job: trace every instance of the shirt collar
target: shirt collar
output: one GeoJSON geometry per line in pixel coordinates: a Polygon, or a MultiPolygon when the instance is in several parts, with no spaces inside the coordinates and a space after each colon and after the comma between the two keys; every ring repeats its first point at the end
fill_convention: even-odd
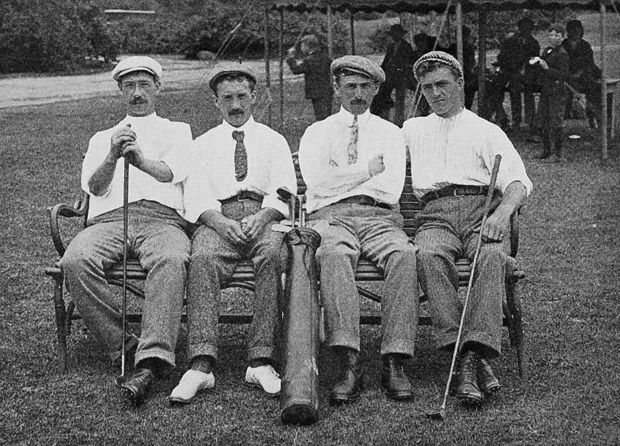
{"type": "Polygon", "coordinates": [[[251,117],[240,127],[235,127],[231,125],[225,120],[223,120],[222,125],[225,131],[228,132],[232,133],[234,131],[242,131],[247,133],[247,131],[252,129],[251,128],[255,125],[255,122],[253,116],[249,116],[251,117]]]}
{"type": "Polygon", "coordinates": [[[448,118],[445,118],[438,115],[434,114],[437,118],[437,119],[449,122],[452,122],[457,120],[466,113],[467,109],[463,106],[461,110],[456,114],[448,118]]]}
{"type": "MultiPolygon", "coordinates": [[[[347,125],[348,126],[352,125],[354,119],[354,115],[348,111],[342,106],[337,115],[339,121],[347,125]]],[[[370,117],[371,113],[369,108],[362,114],[358,115],[358,125],[361,126],[365,125],[370,117]]]]}
{"type": "Polygon", "coordinates": [[[141,117],[137,117],[128,115],[121,121],[121,124],[124,124],[128,122],[132,122],[138,123],[143,122],[143,123],[151,121],[156,118],[157,118],[157,116],[156,112],[154,112],[146,116],[141,117]]]}

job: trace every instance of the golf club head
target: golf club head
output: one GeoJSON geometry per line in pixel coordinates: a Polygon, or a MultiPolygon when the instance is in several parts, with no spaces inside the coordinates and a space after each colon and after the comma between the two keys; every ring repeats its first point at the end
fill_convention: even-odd
{"type": "Polygon", "coordinates": [[[121,387],[125,382],[126,380],[126,376],[122,375],[119,375],[115,380],[115,384],[117,387],[121,387]]]}
{"type": "Polygon", "coordinates": [[[291,192],[288,188],[284,187],[281,187],[277,189],[278,198],[282,201],[287,202],[288,202],[292,196],[294,196],[293,192],[291,192]]]}
{"type": "Polygon", "coordinates": [[[439,410],[427,412],[426,414],[427,418],[432,419],[430,420],[444,421],[446,417],[446,411],[444,407],[443,407],[439,409],[439,410]]]}

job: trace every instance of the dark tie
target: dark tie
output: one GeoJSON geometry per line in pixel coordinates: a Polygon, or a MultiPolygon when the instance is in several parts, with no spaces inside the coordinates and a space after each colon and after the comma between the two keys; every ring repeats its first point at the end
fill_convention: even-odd
{"type": "Polygon", "coordinates": [[[245,146],[243,141],[244,137],[244,131],[233,131],[232,136],[236,143],[234,158],[235,170],[235,174],[237,181],[243,181],[247,174],[247,154],[245,146]]]}
{"type": "Polygon", "coordinates": [[[357,115],[355,115],[351,128],[350,137],[347,149],[348,160],[348,164],[354,164],[357,162],[357,158],[358,154],[357,147],[359,135],[359,130],[358,119],[357,115]]]}

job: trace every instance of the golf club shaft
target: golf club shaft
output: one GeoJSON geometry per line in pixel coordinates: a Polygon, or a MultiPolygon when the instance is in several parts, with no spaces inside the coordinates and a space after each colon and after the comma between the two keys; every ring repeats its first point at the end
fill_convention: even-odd
{"type": "Polygon", "coordinates": [[[491,177],[483,211],[483,216],[479,232],[477,244],[473,259],[465,298],[464,302],[458,331],[454,349],[447,383],[441,408],[445,408],[454,369],[461,339],[466,312],[476,267],[482,243],[482,234],[490,209],[495,187],[498,172],[501,161],[501,155],[497,154],[495,158],[492,170],[491,177]]]}
{"type": "Polygon", "coordinates": [[[127,267],[128,245],[127,239],[128,237],[128,215],[129,169],[129,162],[125,156],[124,161],[123,192],[123,275],[123,285],[122,308],[122,325],[121,356],[121,377],[125,377],[126,363],[126,330],[127,308],[127,267]]]}

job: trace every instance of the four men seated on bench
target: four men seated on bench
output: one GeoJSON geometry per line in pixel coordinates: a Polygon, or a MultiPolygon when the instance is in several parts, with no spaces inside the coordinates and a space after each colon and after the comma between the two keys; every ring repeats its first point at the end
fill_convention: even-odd
{"type": "MultiPolygon", "coordinates": [[[[369,112],[369,107],[385,76],[381,68],[365,57],[347,55],[331,63],[335,92],[343,104],[339,113],[309,127],[301,140],[299,162],[307,186],[307,208],[312,222],[327,221],[317,254],[328,343],[341,359],[339,379],[329,395],[333,404],[356,401],[361,391],[359,304],[354,271],[361,254],[377,264],[385,275],[382,306],[381,385],[392,400],[411,400],[413,387],[404,370],[404,360],[412,357],[419,310],[417,275],[428,298],[440,348],[454,345],[461,311],[457,297],[458,277],[453,261],[460,256],[472,257],[494,156],[499,152],[504,158],[499,174],[493,212],[482,234],[485,242],[465,323],[458,394],[466,402],[481,403],[483,395],[500,387],[485,359],[500,354],[504,276],[510,262],[500,247],[511,216],[533,188],[517,153],[503,131],[463,108],[463,71],[457,60],[443,52],[430,52],[416,63],[415,74],[435,114],[407,121],[403,130],[369,112]],[[398,204],[405,178],[406,142],[410,151],[414,192],[427,206],[418,216],[420,227],[415,241],[420,248],[416,264],[416,247],[404,232],[398,204]]],[[[127,103],[129,116],[114,128],[94,136],[84,163],[83,188],[91,194],[90,226],[76,237],[61,263],[71,292],[89,329],[103,342],[109,352],[118,356],[121,334],[120,317],[110,298],[103,271],[122,259],[122,171],[117,160],[125,155],[132,164],[129,247],[147,271],[141,339],[131,338],[127,344],[137,346],[135,375],[122,385],[135,404],[141,404],[154,375],[163,375],[175,365],[174,356],[188,262],[187,309],[189,326],[188,345],[190,368],[170,396],[171,403],[190,403],[197,392],[214,386],[220,289],[241,259],[252,259],[256,275],[254,317],[250,332],[246,381],[273,395],[279,392],[280,380],[274,368],[281,295],[279,254],[282,234],[271,230],[271,224],[283,218],[287,207],[275,197],[278,187],[296,191],[296,180],[288,144],[281,135],[252,119],[256,78],[245,68],[216,73],[209,84],[224,122],[192,142],[188,125],[162,120],[154,114],[154,100],[160,85],[161,67],[150,58],[134,57],[121,62],[113,72],[127,103]],[[199,224],[193,236],[191,255],[186,222],[180,216],[184,209],[188,221],[199,224]],[[179,182],[186,178],[184,203],[179,182]]]]}

